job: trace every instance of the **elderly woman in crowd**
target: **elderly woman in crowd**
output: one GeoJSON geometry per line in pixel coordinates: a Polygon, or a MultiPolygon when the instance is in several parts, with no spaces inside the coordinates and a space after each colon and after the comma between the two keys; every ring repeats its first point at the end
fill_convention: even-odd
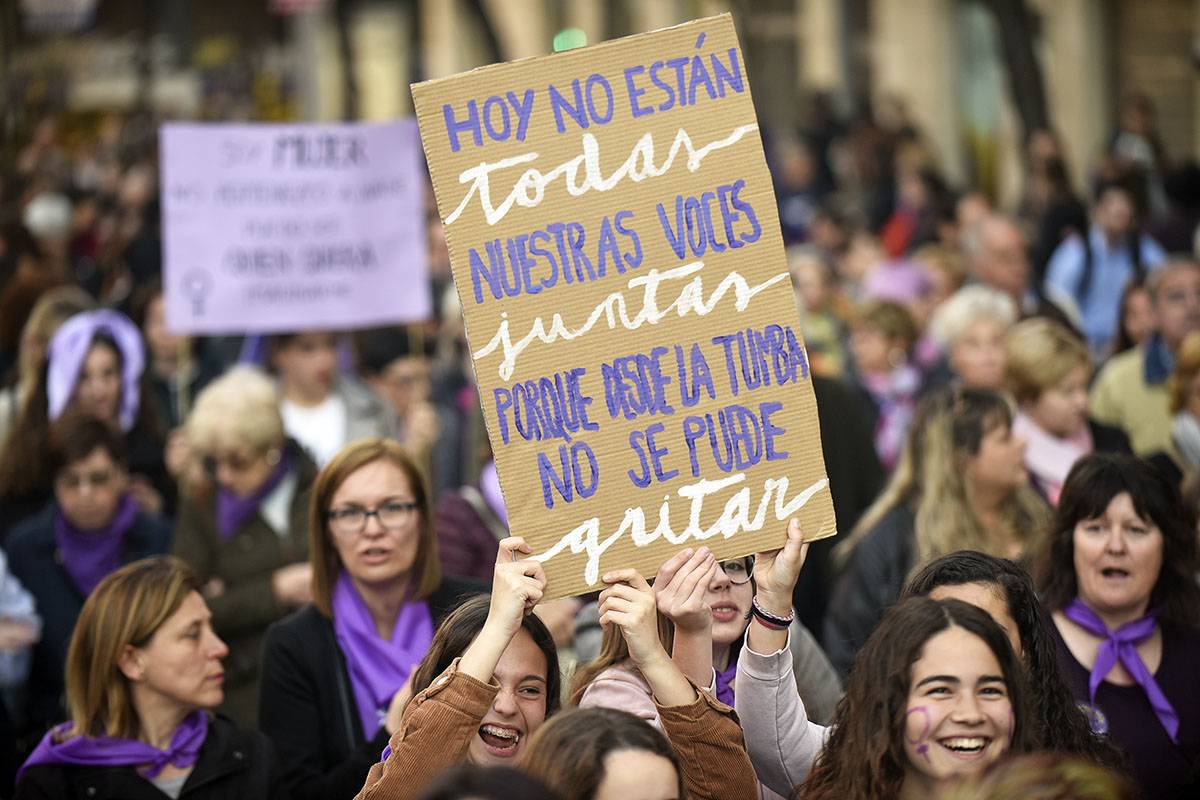
{"type": "Polygon", "coordinates": [[[364,437],[392,435],[395,431],[395,422],[382,399],[352,376],[342,374],[339,368],[338,338],[334,333],[314,331],[273,336],[268,343],[269,363],[279,382],[280,409],[287,433],[303,446],[318,466],[325,464],[348,443],[364,437]]]}
{"type": "Polygon", "coordinates": [[[163,461],[164,441],[151,404],[141,402],[144,355],[140,333],[126,317],[111,310],[99,310],[74,315],[59,328],[50,341],[46,364],[0,454],[0,503],[8,511],[0,526],[9,526],[40,509],[50,499],[54,475],[47,456],[50,423],[70,411],[93,415],[118,426],[125,436],[133,493],[140,506],[149,510],[171,512],[176,489],[163,461]]]}
{"type": "Polygon", "coordinates": [[[955,378],[968,388],[995,390],[1003,388],[1005,351],[1004,346],[1006,332],[1017,321],[1017,310],[1011,298],[997,290],[980,285],[970,285],[959,290],[937,309],[930,323],[930,332],[944,354],[945,362],[942,368],[931,374],[928,383],[931,388],[955,378]]]}
{"type": "Polygon", "coordinates": [[[407,679],[428,650],[436,628],[462,597],[485,590],[485,584],[441,576],[424,479],[405,450],[393,440],[364,439],[347,446],[322,471],[313,486],[309,525],[311,559],[313,567],[313,603],[270,629],[266,637],[259,721],[262,730],[274,741],[284,766],[284,781],[293,798],[351,799],[362,786],[369,770],[399,726],[399,713],[408,696],[407,679]]]}
{"type": "Polygon", "coordinates": [[[896,600],[907,577],[915,565],[960,549],[974,549],[1009,558],[1020,556],[1049,513],[1044,500],[1029,486],[1024,461],[1025,442],[1013,432],[1011,410],[1001,395],[988,391],[960,388],[942,390],[922,400],[915,414],[904,453],[887,487],[835,553],[849,562],[836,587],[825,624],[825,649],[834,665],[845,674],[885,609],[896,600]]]}
{"type": "Polygon", "coordinates": [[[1196,665],[1200,663],[1200,590],[1195,577],[1199,568],[1195,514],[1185,509],[1175,486],[1148,464],[1131,456],[1094,454],[1079,461],[1066,480],[1050,533],[1036,562],[1036,574],[1043,599],[1052,612],[1060,666],[1077,700],[1091,710],[1093,731],[1108,735],[1129,754],[1138,781],[1147,798],[1200,797],[1200,694],[1196,690],[1196,665]]]}
{"type": "Polygon", "coordinates": [[[229,651],[215,632],[196,576],[177,559],[161,556],[132,563],[106,577],[87,600],[72,638],[67,664],[67,691],[71,719],[49,731],[21,769],[16,798],[65,800],[104,797],[143,798],[271,798],[283,796],[270,747],[261,734],[239,731],[228,719],[210,714],[223,698],[223,659],[229,651]]]}
{"type": "Polygon", "coordinates": [[[1083,340],[1059,323],[1045,318],[1032,318],[1017,324],[1010,330],[1006,345],[1006,383],[1019,408],[1013,423],[1013,431],[1026,441],[1025,462],[1033,484],[1052,504],[1056,504],[1067,474],[1078,459],[1094,450],[1102,452],[1130,452],[1128,439],[1121,430],[1089,419],[1087,411],[1088,387],[1092,372],[1090,355],[1083,340]]]}
{"type": "Polygon", "coordinates": [[[311,601],[311,569],[308,563],[307,518],[309,495],[317,471],[300,446],[285,436],[274,383],[257,369],[239,366],[209,385],[199,396],[186,425],[187,444],[205,472],[183,497],[173,550],[195,569],[204,585],[204,594],[213,612],[214,627],[229,644],[224,711],[240,724],[253,726],[256,717],[262,640],[269,624],[311,601]]]}
{"type": "Polygon", "coordinates": [[[7,544],[12,570],[33,595],[43,622],[42,636],[34,651],[34,661],[28,688],[27,729],[38,733],[62,718],[65,710],[61,704],[68,644],[86,598],[105,576],[127,562],[168,551],[171,531],[167,520],[139,508],[131,493],[124,442],[119,432],[100,418],[77,414],[64,417],[51,427],[49,460],[54,470],[54,499],[44,510],[15,527],[7,544]]]}

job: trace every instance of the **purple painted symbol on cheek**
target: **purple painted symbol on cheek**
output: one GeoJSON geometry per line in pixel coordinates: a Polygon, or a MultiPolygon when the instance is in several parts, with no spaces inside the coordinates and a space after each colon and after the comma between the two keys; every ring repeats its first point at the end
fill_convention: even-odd
{"type": "Polygon", "coordinates": [[[916,748],[916,752],[921,755],[925,759],[927,763],[931,763],[931,760],[928,754],[929,746],[926,742],[916,748]]]}
{"type": "Polygon", "coordinates": [[[907,718],[916,714],[921,714],[924,718],[924,726],[921,734],[914,738],[908,737],[907,730],[905,734],[906,741],[910,744],[917,744],[927,738],[930,732],[931,726],[931,718],[928,710],[925,706],[911,707],[906,712],[906,729],[907,727],[907,718]]]}

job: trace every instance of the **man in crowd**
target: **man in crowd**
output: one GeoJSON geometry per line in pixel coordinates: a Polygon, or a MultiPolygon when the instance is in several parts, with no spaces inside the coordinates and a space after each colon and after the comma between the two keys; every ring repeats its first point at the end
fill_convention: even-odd
{"type": "Polygon", "coordinates": [[[1140,231],[1135,196],[1130,186],[1112,181],[1098,190],[1092,216],[1092,224],[1087,237],[1073,236],[1062,243],[1052,256],[1047,267],[1046,288],[1073,297],[1082,315],[1083,329],[1093,355],[1098,358],[1104,357],[1118,326],[1118,299],[1129,280],[1139,279],[1160,265],[1166,259],[1163,250],[1154,240],[1140,231]]]}
{"type": "Polygon", "coordinates": [[[1022,319],[1035,316],[1045,316],[1075,329],[1080,326],[1079,311],[1070,296],[1049,285],[1044,293],[1031,279],[1032,273],[1025,236],[1015,222],[1001,214],[989,213],[971,226],[963,241],[963,246],[968,259],[971,276],[974,281],[998,290],[1011,297],[1022,319]]]}
{"type": "Polygon", "coordinates": [[[1113,357],[1101,371],[1092,388],[1089,403],[1090,414],[1095,420],[1122,428],[1129,436],[1135,453],[1142,456],[1171,450],[1171,418],[1167,382],[1174,367],[1175,354],[1186,336],[1200,328],[1200,264],[1189,259],[1169,263],[1151,275],[1150,290],[1160,330],[1144,345],[1113,357]]]}

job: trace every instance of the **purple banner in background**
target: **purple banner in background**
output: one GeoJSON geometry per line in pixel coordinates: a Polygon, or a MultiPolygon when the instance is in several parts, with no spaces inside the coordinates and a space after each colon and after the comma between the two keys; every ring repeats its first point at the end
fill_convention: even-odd
{"type": "Polygon", "coordinates": [[[214,334],[356,328],[425,320],[432,313],[428,278],[423,165],[416,122],[408,120],[393,123],[296,125],[169,123],[160,129],[164,222],[164,278],[168,327],[175,332],[214,334]]]}

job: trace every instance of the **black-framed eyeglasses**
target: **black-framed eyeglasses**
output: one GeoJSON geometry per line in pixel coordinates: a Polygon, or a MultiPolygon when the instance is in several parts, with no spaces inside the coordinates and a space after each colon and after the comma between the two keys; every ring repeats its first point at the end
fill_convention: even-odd
{"type": "Polygon", "coordinates": [[[373,509],[368,509],[357,506],[348,506],[343,508],[330,510],[326,516],[332,530],[341,535],[356,535],[365,530],[368,518],[375,517],[383,528],[393,530],[403,527],[418,509],[418,502],[388,501],[373,509]]]}
{"type": "Polygon", "coordinates": [[[730,561],[721,562],[720,566],[731,583],[738,585],[743,585],[750,581],[752,577],[753,565],[754,561],[753,556],[748,556],[743,558],[730,561]]]}

